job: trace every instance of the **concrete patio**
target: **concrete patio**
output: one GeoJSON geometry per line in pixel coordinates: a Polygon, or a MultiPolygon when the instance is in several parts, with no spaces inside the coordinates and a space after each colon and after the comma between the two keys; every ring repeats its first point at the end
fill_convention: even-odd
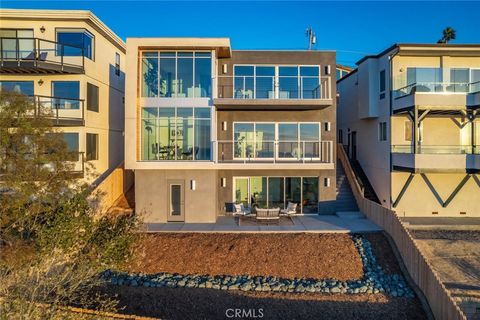
{"type": "Polygon", "coordinates": [[[259,232],[272,232],[276,233],[280,232],[291,233],[307,232],[316,233],[354,233],[375,232],[383,230],[380,227],[362,216],[348,214],[346,215],[305,215],[292,217],[293,225],[287,225],[289,226],[271,224],[267,225],[262,224],[253,226],[240,226],[236,218],[229,216],[219,216],[216,223],[177,223],[173,222],[167,223],[150,223],[144,225],[145,231],[150,233],[161,232],[205,232],[234,233],[239,232],[243,233],[250,232],[254,233],[259,232]]]}

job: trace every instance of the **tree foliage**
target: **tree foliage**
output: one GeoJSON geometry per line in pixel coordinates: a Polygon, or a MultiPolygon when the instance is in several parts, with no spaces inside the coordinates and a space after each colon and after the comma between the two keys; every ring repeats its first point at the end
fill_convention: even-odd
{"type": "Polygon", "coordinates": [[[94,306],[101,309],[113,310],[115,303],[111,299],[91,293],[101,284],[98,274],[103,270],[116,267],[128,258],[135,235],[136,221],[133,216],[99,217],[92,207],[92,191],[83,179],[72,173],[73,163],[78,155],[69,151],[60,131],[54,126],[48,112],[39,113],[38,108],[28,97],[16,93],[0,92],[0,313],[10,319],[37,318],[41,319],[58,318],[59,307],[67,305],[94,306]],[[48,308],[37,308],[38,303],[48,304],[48,308]]]}
{"type": "Polygon", "coordinates": [[[452,27],[448,27],[444,29],[442,33],[442,38],[437,41],[437,43],[442,44],[448,44],[448,42],[455,39],[456,37],[456,32],[452,27]]]}

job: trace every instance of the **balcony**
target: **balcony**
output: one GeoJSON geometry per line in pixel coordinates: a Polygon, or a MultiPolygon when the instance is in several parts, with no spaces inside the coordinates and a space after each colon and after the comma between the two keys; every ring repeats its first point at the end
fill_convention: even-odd
{"type": "Polygon", "coordinates": [[[476,172],[480,171],[480,146],[472,145],[452,145],[448,146],[442,145],[425,145],[417,147],[417,153],[414,153],[412,145],[393,145],[391,150],[392,154],[392,164],[395,170],[417,172],[476,172]]]}
{"type": "MultiPolygon", "coordinates": [[[[65,161],[65,167],[68,172],[68,174],[72,176],[72,178],[83,178],[85,174],[85,161],[84,152],[69,152],[65,161]]],[[[3,176],[10,174],[15,173],[15,168],[10,167],[6,168],[0,164],[0,182],[3,176]]],[[[46,162],[38,165],[38,170],[42,170],[55,171],[56,169],[54,164],[50,162],[46,162]]],[[[27,153],[25,156],[28,157],[27,153]]]]}
{"type": "Polygon", "coordinates": [[[5,74],[80,74],[84,73],[84,63],[83,48],[66,45],[57,42],[36,38],[0,38],[0,73],[5,74]]]}
{"type": "Polygon", "coordinates": [[[58,126],[82,126],[85,124],[84,115],[84,100],[78,99],[71,99],[56,97],[42,96],[37,95],[29,97],[33,100],[34,104],[33,116],[40,116],[51,119],[53,125],[58,126]]]}
{"type": "Polygon", "coordinates": [[[421,109],[452,110],[461,110],[465,109],[471,96],[480,92],[480,69],[462,68],[427,68],[407,67],[407,71],[398,75],[394,80],[394,87],[399,88],[393,90],[393,112],[399,112],[404,111],[413,107],[417,106],[421,109]]]}
{"type": "Polygon", "coordinates": [[[323,77],[317,76],[218,76],[218,89],[217,98],[214,99],[214,104],[221,109],[227,109],[239,107],[243,109],[255,109],[260,106],[262,107],[279,109],[302,109],[321,108],[329,106],[333,103],[331,95],[331,78],[327,76],[323,77]]]}
{"type": "Polygon", "coordinates": [[[291,168],[306,165],[316,165],[320,168],[332,166],[334,161],[333,154],[333,141],[269,141],[255,142],[242,140],[244,141],[214,141],[214,148],[215,162],[219,164],[241,165],[245,168],[253,166],[263,167],[268,167],[274,164],[275,168],[280,167],[291,168]]]}

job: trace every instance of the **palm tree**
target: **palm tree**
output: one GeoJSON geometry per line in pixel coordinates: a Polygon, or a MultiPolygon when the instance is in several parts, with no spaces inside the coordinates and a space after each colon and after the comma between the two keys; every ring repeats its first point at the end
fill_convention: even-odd
{"type": "Polygon", "coordinates": [[[448,27],[443,30],[443,35],[441,39],[436,42],[438,43],[449,44],[447,43],[451,40],[454,40],[456,37],[456,32],[452,27],[448,27]]]}

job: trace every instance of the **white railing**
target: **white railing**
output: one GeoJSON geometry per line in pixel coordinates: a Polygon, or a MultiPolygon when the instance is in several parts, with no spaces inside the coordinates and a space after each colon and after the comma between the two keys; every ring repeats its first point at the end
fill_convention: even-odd
{"type": "Polygon", "coordinates": [[[331,99],[330,89],[331,87],[331,77],[327,76],[217,76],[218,88],[218,98],[241,99],[299,99],[303,100],[314,99],[331,99]]]}
{"type": "Polygon", "coordinates": [[[333,163],[333,141],[266,141],[256,142],[244,140],[240,141],[233,141],[213,141],[214,157],[214,161],[218,163],[287,163],[291,162],[298,163],[333,163]]]}

